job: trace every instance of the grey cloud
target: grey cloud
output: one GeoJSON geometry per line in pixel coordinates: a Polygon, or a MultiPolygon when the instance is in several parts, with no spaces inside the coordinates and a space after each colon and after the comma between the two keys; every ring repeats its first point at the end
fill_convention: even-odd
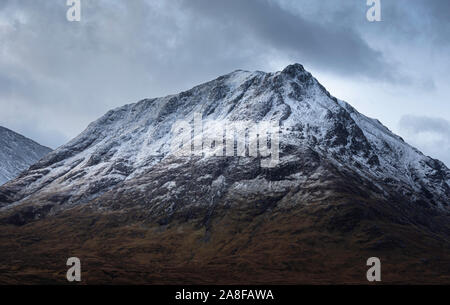
{"type": "Polygon", "coordinates": [[[197,20],[216,20],[217,25],[215,30],[219,36],[225,31],[232,31],[236,34],[243,33],[251,33],[261,44],[261,51],[264,52],[264,46],[284,51],[297,61],[311,63],[326,70],[330,70],[343,74],[354,74],[372,77],[389,76],[391,68],[384,60],[382,54],[369,46],[354,29],[337,23],[325,24],[307,19],[284,8],[274,1],[240,1],[236,0],[220,1],[197,0],[191,1],[182,1],[183,7],[189,10],[194,14],[198,16],[197,20]]]}
{"type": "Polygon", "coordinates": [[[425,153],[435,156],[449,166],[450,166],[450,121],[440,118],[421,116],[406,115],[401,118],[399,125],[400,130],[408,141],[415,145],[425,153]]]}
{"type": "Polygon", "coordinates": [[[449,45],[450,43],[449,34],[450,36],[450,1],[446,0],[435,0],[433,1],[426,1],[425,5],[429,12],[430,16],[429,20],[432,24],[430,28],[430,31],[434,38],[435,43],[449,45]]]}
{"type": "Polygon", "coordinates": [[[448,138],[450,138],[450,121],[440,118],[434,118],[422,116],[418,116],[406,115],[401,118],[400,122],[400,126],[409,130],[415,133],[426,132],[434,132],[445,135],[448,138]]]}
{"type": "MultiPolygon", "coordinates": [[[[429,1],[417,0],[398,0],[394,1],[381,1],[382,5],[382,19],[385,20],[376,26],[381,29],[383,34],[399,41],[405,41],[421,43],[430,43],[438,47],[448,46],[450,42],[447,35],[450,34],[450,1],[446,0],[433,0],[429,1]]],[[[374,29],[372,24],[365,23],[360,25],[366,30],[374,29]]]]}

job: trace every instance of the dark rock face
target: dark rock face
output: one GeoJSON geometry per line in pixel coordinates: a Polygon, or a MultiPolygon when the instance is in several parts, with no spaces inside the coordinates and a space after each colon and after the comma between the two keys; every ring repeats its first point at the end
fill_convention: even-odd
{"type": "Polygon", "coordinates": [[[49,213],[53,205],[45,205],[45,206],[34,208],[36,207],[28,206],[18,212],[13,214],[6,219],[6,223],[18,226],[21,226],[26,224],[30,222],[30,221],[37,220],[41,217],[49,213]]]}

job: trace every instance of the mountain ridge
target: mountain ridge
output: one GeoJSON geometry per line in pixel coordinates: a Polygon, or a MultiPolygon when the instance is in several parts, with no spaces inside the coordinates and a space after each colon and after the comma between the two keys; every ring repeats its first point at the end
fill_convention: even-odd
{"type": "Polygon", "coordinates": [[[52,150],[50,148],[43,146],[36,142],[7,128],[0,126],[0,185],[1,185],[14,178],[21,172],[25,170],[52,150]]]}
{"type": "MultiPolygon", "coordinates": [[[[171,139],[170,129],[175,120],[190,117],[194,111],[202,113],[205,122],[209,119],[233,121],[250,119],[256,122],[263,120],[278,120],[282,129],[282,146],[303,146],[310,147],[319,152],[366,175],[402,183],[400,188],[409,187],[409,192],[426,193],[427,200],[443,209],[448,200],[450,172],[442,162],[427,157],[401,139],[378,121],[364,116],[346,102],[336,99],[300,64],[294,64],[277,73],[253,72],[237,70],[183,92],[161,98],[145,99],[137,103],[122,106],[108,112],[98,120],[90,124],[85,131],[65,145],[59,148],[31,167],[28,176],[20,176],[27,181],[33,176],[33,187],[10,199],[6,203],[19,200],[45,188],[47,184],[56,185],[60,188],[66,185],[68,190],[64,196],[73,197],[72,181],[79,175],[83,176],[79,193],[89,190],[89,183],[102,194],[102,182],[105,191],[117,184],[137,176],[145,169],[159,162],[168,156],[170,148],[168,144],[171,139]],[[51,175],[55,167],[60,171],[55,177],[51,175]]],[[[86,202],[96,197],[96,195],[83,199],[75,193],[75,201],[80,200],[86,202]]],[[[18,178],[21,189],[25,186],[18,178]]]]}

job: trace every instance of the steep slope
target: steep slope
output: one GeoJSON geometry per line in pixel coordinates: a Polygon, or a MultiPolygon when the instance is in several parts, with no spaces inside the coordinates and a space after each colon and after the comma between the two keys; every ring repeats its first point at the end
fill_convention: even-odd
{"type": "Polygon", "coordinates": [[[301,65],[295,64],[275,73],[236,71],[177,95],[145,100],[110,111],[70,142],[51,153],[17,178],[0,188],[0,257],[5,263],[0,266],[0,282],[45,282],[64,281],[64,271],[59,267],[66,256],[79,255],[88,263],[88,283],[317,283],[332,282],[359,283],[365,281],[365,259],[371,256],[381,257],[387,267],[384,279],[397,283],[449,283],[450,220],[449,215],[450,171],[442,162],[427,157],[406,143],[376,120],[365,117],[348,104],[331,96],[301,65]],[[174,154],[171,144],[181,136],[171,129],[180,120],[192,121],[196,113],[202,113],[204,131],[210,131],[210,122],[274,122],[280,126],[279,162],[274,167],[261,167],[261,161],[269,156],[247,157],[174,154]]]}
{"type": "Polygon", "coordinates": [[[0,185],[18,176],[23,171],[29,168],[29,166],[35,163],[40,159],[51,151],[51,149],[43,146],[25,137],[10,130],[0,126],[0,185]]]}
{"type": "Polygon", "coordinates": [[[145,100],[113,110],[92,124],[80,135],[67,144],[54,151],[13,182],[0,189],[0,207],[16,202],[30,195],[38,196],[40,203],[56,201],[58,206],[88,202],[122,182],[136,177],[170,156],[170,144],[174,136],[170,130],[175,121],[192,118],[195,112],[202,113],[204,124],[211,120],[227,121],[248,120],[255,122],[266,121],[278,121],[281,127],[281,154],[287,156],[290,151],[307,147],[337,164],[347,167],[379,184],[380,191],[386,184],[403,194],[409,194],[413,201],[423,201],[442,209],[448,209],[450,173],[443,163],[425,156],[392,133],[379,122],[361,115],[348,104],[333,97],[300,65],[296,64],[276,73],[236,71],[182,93],[162,98],[145,100]]]}

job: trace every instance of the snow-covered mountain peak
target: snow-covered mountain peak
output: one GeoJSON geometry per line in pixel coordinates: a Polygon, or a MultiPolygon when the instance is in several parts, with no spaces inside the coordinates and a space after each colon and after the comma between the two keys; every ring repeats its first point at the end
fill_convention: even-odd
{"type": "Polygon", "coordinates": [[[446,209],[450,192],[450,171],[439,161],[426,157],[390,131],[378,121],[362,115],[347,103],[333,97],[301,64],[293,64],[278,72],[270,73],[237,70],[181,93],[159,98],[147,99],[112,110],[88,126],[85,131],[68,143],[48,155],[8,186],[19,190],[5,200],[3,206],[30,196],[46,198],[57,193],[56,200],[61,204],[87,202],[127,181],[131,181],[143,175],[157,165],[171,157],[171,143],[176,136],[172,132],[172,128],[179,119],[191,121],[196,113],[200,113],[205,124],[211,121],[228,122],[233,121],[260,122],[264,121],[277,122],[281,128],[280,143],[280,167],[288,166],[296,156],[296,152],[310,150],[342,170],[349,171],[375,183],[381,192],[388,193],[394,191],[418,201],[423,200],[437,207],[446,209]]]}

